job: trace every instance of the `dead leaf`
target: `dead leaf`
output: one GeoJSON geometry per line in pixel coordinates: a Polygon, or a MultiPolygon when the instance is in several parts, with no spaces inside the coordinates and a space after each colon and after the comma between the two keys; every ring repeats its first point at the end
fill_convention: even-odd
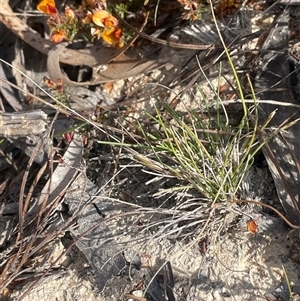
{"type": "Polygon", "coordinates": [[[110,94],[112,91],[114,87],[113,82],[108,82],[103,85],[108,94],[110,94]]]}
{"type": "MultiPolygon", "coordinates": [[[[96,74],[94,80],[83,82],[76,82],[69,79],[62,71],[60,65],[60,54],[67,45],[63,43],[55,46],[49,53],[47,64],[47,68],[51,79],[55,82],[60,78],[63,82],[63,83],[69,86],[83,86],[96,85],[104,83],[128,78],[134,76],[157,69],[165,65],[170,58],[166,58],[163,60],[158,60],[157,56],[152,59],[148,57],[142,58],[138,57],[132,58],[127,57],[120,49],[120,54],[117,56],[115,52],[111,53],[110,52],[106,53],[108,47],[99,48],[99,52],[103,57],[102,64],[108,64],[107,69],[102,72],[96,74]]],[[[82,64],[82,62],[78,62],[78,66],[82,64]]]]}
{"type": "Polygon", "coordinates": [[[255,234],[256,234],[258,230],[258,226],[255,220],[252,219],[252,220],[247,221],[247,229],[250,233],[255,234]]]}

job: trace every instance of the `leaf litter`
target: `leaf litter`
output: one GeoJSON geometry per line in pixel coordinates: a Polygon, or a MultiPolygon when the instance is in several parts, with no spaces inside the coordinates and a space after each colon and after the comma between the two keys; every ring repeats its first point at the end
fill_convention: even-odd
{"type": "MultiPolygon", "coordinates": [[[[44,260],[42,251],[40,256],[28,254],[30,259],[35,258],[37,265],[27,263],[30,272],[35,272],[37,281],[32,287],[32,283],[17,285],[9,298],[19,301],[21,294],[25,300],[35,298],[51,300],[61,299],[96,300],[171,300],[265,300],[288,300],[288,292],[284,282],[282,264],[296,289],[299,282],[299,259],[295,250],[299,244],[296,230],[291,230],[286,227],[283,221],[264,212],[256,206],[246,205],[218,211],[210,209],[195,190],[176,192],[178,181],[172,174],[166,178],[146,170],[139,162],[133,161],[134,154],[127,155],[120,153],[117,147],[93,148],[87,157],[85,167],[81,157],[82,145],[73,146],[79,140],[73,139],[62,159],[56,157],[58,165],[51,176],[51,180],[41,189],[42,203],[37,197],[36,204],[30,210],[38,210],[32,215],[26,212],[24,221],[26,225],[36,218],[41,226],[43,217],[46,223],[55,211],[60,212],[58,208],[68,205],[70,213],[78,211],[71,219],[78,219],[74,225],[67,219],[48,232],[45,240],[33,249],[35,254],[43,244],[53,246],[48,239],[53,239],[59,247],[54,261],[49,255],[48,264],[61,262],[59,272],[52,268],[51,273],[42,279],[41,275],[49,266],[36,268],[44,260]],[[71,233],[72,238],[68,243],[64,237],[64,249],[71,252],[61,255],[61,243],[53,238],[60,226],[71,233]],[[247,213],[258,226],[254,235],[248,232],[246,227],[249,217],[242,213],[247,213]],[[212,222],[203,234],[202,231],[208,216],[212,222]],[[97,187],[86,178],[85,173],[90,173],[97,187]],[[159,193],[159,188],[169,189],[168,193],[159,193]],[[68,154],[74,157],[74,164],[68,161],[68,154]],[[78,248],[70,251],[74,240],[78,248]],[[118,214],[125,217],[115,219],[118,214]],[[116,166],[121,169],[116,171],[116,166]]],[[[270,176],[266,168],[255,167],[249,171],[253,186],[243,193],[251,195],[250,199],[274,199],[275,184],[270,184],[270,176]]],[[[185,99],[181,99],[183,110],[199,103],[186,101],[196,98],[197,89],[191,89],[185,99]]],[[[128,112],[133,119],[144,117],[135,113],[140,111],[138,101],[136,106],[128,112]]],[[[184,58],[184,51],[178,51],[177,62],[186,63],[193,54],[189,54],[189,58],[184,58]]],[[[25,250],[19,249],[24,256],[24,261],[34,243],[29,243],[25,250]]],[[[160,95],[164,89],[156,89],[149,88],[148,94],[160,95]]],[[[156,88],[161,82],[161,78],[167,78],[168,72],[163,76],[159,70],[156,88]]],[[[133,93],[134,97],[141,95],[141,101],[145,92],[133,93]]],[[[27,274],[22,271],[26,278],[19,277],[18,282],[26,281],[27,274]]],[[[148,80],[149,74],[136,81],[148,80]]],[[[127,85],[130,80],[125,79],[120,84],[127,85]]],[[[205,94],[213,99],[209,88],[205,94]]],[[[182,70],[174,61],[175,69],[182,70]]],[[[182,95],[179,89],[176,95],[182,95]]],[[[185,69],[191,73],[191,69],[185,69]]]]}

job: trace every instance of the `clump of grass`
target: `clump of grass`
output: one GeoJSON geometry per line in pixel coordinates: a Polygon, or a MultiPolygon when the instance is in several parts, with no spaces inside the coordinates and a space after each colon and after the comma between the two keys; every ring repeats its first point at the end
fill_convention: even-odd
{"type": "Polygon", "coordinates": [[[258,119],[257,112],[257,105],[245,110],[240,122],[236,127],[231,124],[221,116],[227,116],[226,108],[218,100],[215,107],[209,107],[206,101],[207,110],[206,114],[189,109],[186,114],[178,113],[166,103],[162,104],[163,110],[156,109],[156,116],[147,114],[156,126],[152,132],[146,132],[141,124],[138,129],[143,133],[148,148],[152,155],[143,157],[136,155],[136,159],[151,169],[163,175],[170,175],[182,180],[184,184],[181,189],[192,188],[198,190],[207,200],[217,202],[225,201],[238,192],[240,184],[246,172],[252,164],[256,153],[262,148],[263,144],[257,141],[258,136],[257,125],[249,126],[249,114],[256,123],[258,119]]]}
{"type": "MultiPolygon", "coordinates": [[[[145,126],[141,123],[137,126],[145,139],[145,143],[141,145],[142,149],[147,149],[146,153],[135,154],[135,159],[152,171],[159,177],[171,177],[179,179],[178,186],[165,189],[161,188],[155,195],[160,196],[177,192],[197,191],[201,196],[198,200],[199,207],[207,208],[202,212],[206,218],[199,222],[203,227],[198,236],[198,240],[205,235],[204,230],[210,225],[216,225],[216,221],[221,222],[220,215],[214,214],[217,207],[219,213],[228,207],[228,200],[235,199],[241,191],[240,187],[246,173],[253,164],[255,156],[262,148],[278,131],[274,131],[262,139],[263,134],[273,116],[267,118],[263,125],[259,127],[258,104],[250,80],[249,85],[252,92],[252,105],[247,104],[244,94],[241,81],[236,71],[234,63],[224,42],[220,30],[218,32],[234,78],[231,83],[241,104],[241,117],[237,125],[229,121],[227,110],[218,92],[215,93],[216,101],[212,104],[203,96],[204,111],[188,109],[184,112],[178,112],[164,101],[155,107],[155,114],[147,114],[154,125],[149,129],[145,130],[145,126]]],[[[174,209],[174,216],[183,216],[185,212],[178,212],[174,209]]],[[[191,207],[186,206],[186,210],[195,210],[195,201],[191,207]]],[[[217,22],[214,16],[215,22],[218,30],[217,22]]]]}

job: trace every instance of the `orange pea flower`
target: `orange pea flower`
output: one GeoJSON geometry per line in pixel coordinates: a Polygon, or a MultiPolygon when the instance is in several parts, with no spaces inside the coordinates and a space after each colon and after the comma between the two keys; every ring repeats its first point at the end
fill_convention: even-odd
{"type": "Polygon", "coordinates": [[[57,44],[63,41],[63,40],[66,36],[65,30],[63,29],[56,29],[52,32],[51,39],[52,41],[57,44]]]}
{"type": "Polygon", "coordinates": [[[118,47],[122,47],[123,45],[123,43],[120,39],[122,35],[122,31],[120,28],[116,30],[106,30],[106,29],[103,31],[102,38],[107,44],[113,45],[118,47]]]}
{"type": "MultiPolygon", "coordinates": [[[[118,24],[118,20],[106,11],[104,10],[98,10],[92,14],[92,20],[97,26],[101,27],[105,27],[103,31],[101,36],[104,41],[108,44],[116,46],[121,47],[123,46],[123,42],[119,41],[122,35],[122,30],[119,28],[117,28],[118,24]]],[[[98,33],[98,37],[99,35],[99,31],[95,31],[98,33]]]]}
{"type": "Polygon", "coordinates": [[[93,13],[92,18],[93,22],[98,26],[103,27],[109,27],[107,28],[117,27],[118,23],[118,20],[106,11],[104,10],[97,10],[97,11],[93,13]]]}
{"type": "Polygon", "coordinates": [[[37,5],[37,9],[42,12],[49,15],[53,15],[58,13],[56,7],[55,1],[53,0],[43,0],[37,5]]]}

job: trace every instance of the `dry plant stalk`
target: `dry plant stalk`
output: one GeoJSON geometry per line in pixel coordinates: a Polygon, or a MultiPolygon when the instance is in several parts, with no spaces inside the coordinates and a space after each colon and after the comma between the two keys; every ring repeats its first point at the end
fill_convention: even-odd
{"type": "MultiPolygon", "coordinates": [[[[26,187],[32,166],[36,153],[33,153],[28,163],[23,176],[19,197],[18,224],[11,238],[15,240],[3,254],[3,260],[1,268],[0,288],[3,289],[19,277],[25,272],[34,271],[36,267],[34,264],[25,271],[23,267],[25,263],[28,263],[30,258],[34,256],[38,257],[39,252],[46,250],[50,243],[61,234],[65,232],[71,226],[73,219],[68,220],[65,222],[58,222],[56,226],[51,219],[51,215],[57,210],[57,206],[62,202],[64,193],[79,171],[78,166],[81,159],[81,152],[82,148],[79,145],[77,148],[73,146],[72,152],[73,156],[70,162],[66,159],[66,166],[63,164],[56,168],[54,172],[50,174],[50,178],[44,188],[43,188],[37,201],[31,204],[34,189],[38,189],[38,185],[46,168],[49,167],[49,171],[53,170],[53,159],[46,162],[37,174],[30,187],[26,192],[26,187]],[[68,167],[67,162],[71,163],[68,167]]],[[[38,144],[35,149],[38,150],[39,146],[38,144]]]]}

